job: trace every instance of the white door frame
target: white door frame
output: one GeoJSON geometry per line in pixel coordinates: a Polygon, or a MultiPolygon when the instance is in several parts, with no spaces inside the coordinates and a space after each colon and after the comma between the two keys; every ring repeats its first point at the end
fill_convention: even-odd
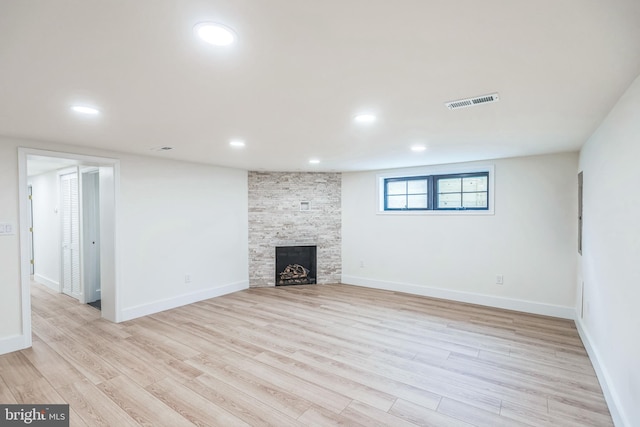
{"type": "Polygon", "coordinates": [[[27,162],[30,155],[69,159],[76,160],[84,164],[98,166],[100,171],[100,192],[101,214],[105,219],[101,224],[100,229],[102,237],[101,250],[102,313],[102,317],[113,322],[121,321],[121,305],[119,301],[119,261],[117,249],[118,212],[120,180],[120,163],[118,159],[19,147],[18,151],[19,195],[21,288],[23,348],[31,347],[32,341],[30,282],[29,225],[29,219],[27,162]]]}

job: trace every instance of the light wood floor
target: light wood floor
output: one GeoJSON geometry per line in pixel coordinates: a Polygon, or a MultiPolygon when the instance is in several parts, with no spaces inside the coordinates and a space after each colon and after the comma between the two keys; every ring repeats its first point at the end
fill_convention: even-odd
{"type": "Polygon", "coordinates": [[[252,289],[120,324],[102,321],[97,310],[34,283],[32,290],[34,344],[31,349],[0,356],[0,403],[70,403],[72,425],[105,426],[153,425],[158,426],[209,425],[223,426],[258,425],[291,426],[295,425],[476,426],[613,426],[602,392],[573,322],[344,285],[321,285],[252,289]]]}

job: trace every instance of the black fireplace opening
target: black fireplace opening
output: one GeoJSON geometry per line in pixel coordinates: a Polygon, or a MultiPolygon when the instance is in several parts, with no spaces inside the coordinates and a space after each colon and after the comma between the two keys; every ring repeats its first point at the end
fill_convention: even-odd
{"type": "Polygon", "coordinates": [[[276,273],[275,282],[276,286],[296,285],[307,284],[316,284],[316,264],[317,246],[284,246],[282,247],[276,247],[276,273]]]}

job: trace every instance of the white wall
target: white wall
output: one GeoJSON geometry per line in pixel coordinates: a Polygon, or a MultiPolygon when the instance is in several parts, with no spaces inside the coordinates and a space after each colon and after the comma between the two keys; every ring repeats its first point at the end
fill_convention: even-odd
{"type": "Polygon", "coordinates": [[[57,212],[59,204],[58,175],[56,171],[30,177],[29,182],[33,190],[34,257],[35,262],[34,275],[37,281],[59,292],[60,268],[60,218],[57,212]]]}
{"type": "Polygon", "coordinates": [[[640,300],[640,200],[638,162],[640,155],[640,78],[639,76],[581,150],[580,167],[584,173],[583,247],[581,277],[584,282],[584,318],[578,320],[579,327],[599,376],[617,426],[640,426],[640,315],[638,307],[640,300]]]}
{"type": "Polygon", "coordinates": [[[165,161],[152,158],[121,156],[120,224],[121,238],[118,245],[121,262],[121,299],[125,319],[154,312],[179,298],[189,302],[216,295],[223,289],[235,290],[248,287],[248,195],[247,172],[182,162],[165,161]],[[190,275],[191,283],[185,283],[186,274],[190,275]]]}
{"type": "Polygon", "coordinates": [[[573,317],[575,300],[577,236],[577,152],[552,155],[508,159],[474,163],[478,165],[495,164],[495,215],[390,215],[377,213],[376,172],[343,173],[343,282],[432,296],[564,317],[573,317]],[[496,285],[497,274],[504,274],[504,285],[496,285]]]}
{"type": "MultiPolygon", "coordinates": [[[[0,222],[11,222],[18,227],[18,147],[24,147],[120,159],[120,193],[117,199],[116,237],[118,269],[117,273],[119,318],[124,320],[248,287],[247,188],[247,171],[147,157],[4,137],[0,139],[0,222]],[[185,274],[190,274],[193,282],[185,284],[185,274]]],[[[22,328],[19,235],[0,237],[0,353],[18,349],[17,344],[23,343],[22,328]]]]}
{"type": "MultiPolygon", "coordinates": [[[[19,237],[17,229],[15,235],[0,236],[0,354],[9,350],[14,346],[22,342],[19,338],[21,331],[21,308],[20,263],[19,237]]],[[[17,183],[18,171],[17,152],[14,145],[0,142],[0,198],[0,223],[11,223],[14,227],[18,227],[19,210],[18,205],[18,187],[17,183]]]]}

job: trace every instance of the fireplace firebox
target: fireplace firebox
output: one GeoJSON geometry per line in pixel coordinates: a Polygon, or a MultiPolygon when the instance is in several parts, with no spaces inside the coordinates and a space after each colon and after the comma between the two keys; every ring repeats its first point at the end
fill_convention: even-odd
{"type": "Polygon", "coordinates": [[[276,272],[275,282],[276,286],[296,285],[307,284],[316,284],[316,266],[317,246],[280,246],[276,248],[276,272]]]}

